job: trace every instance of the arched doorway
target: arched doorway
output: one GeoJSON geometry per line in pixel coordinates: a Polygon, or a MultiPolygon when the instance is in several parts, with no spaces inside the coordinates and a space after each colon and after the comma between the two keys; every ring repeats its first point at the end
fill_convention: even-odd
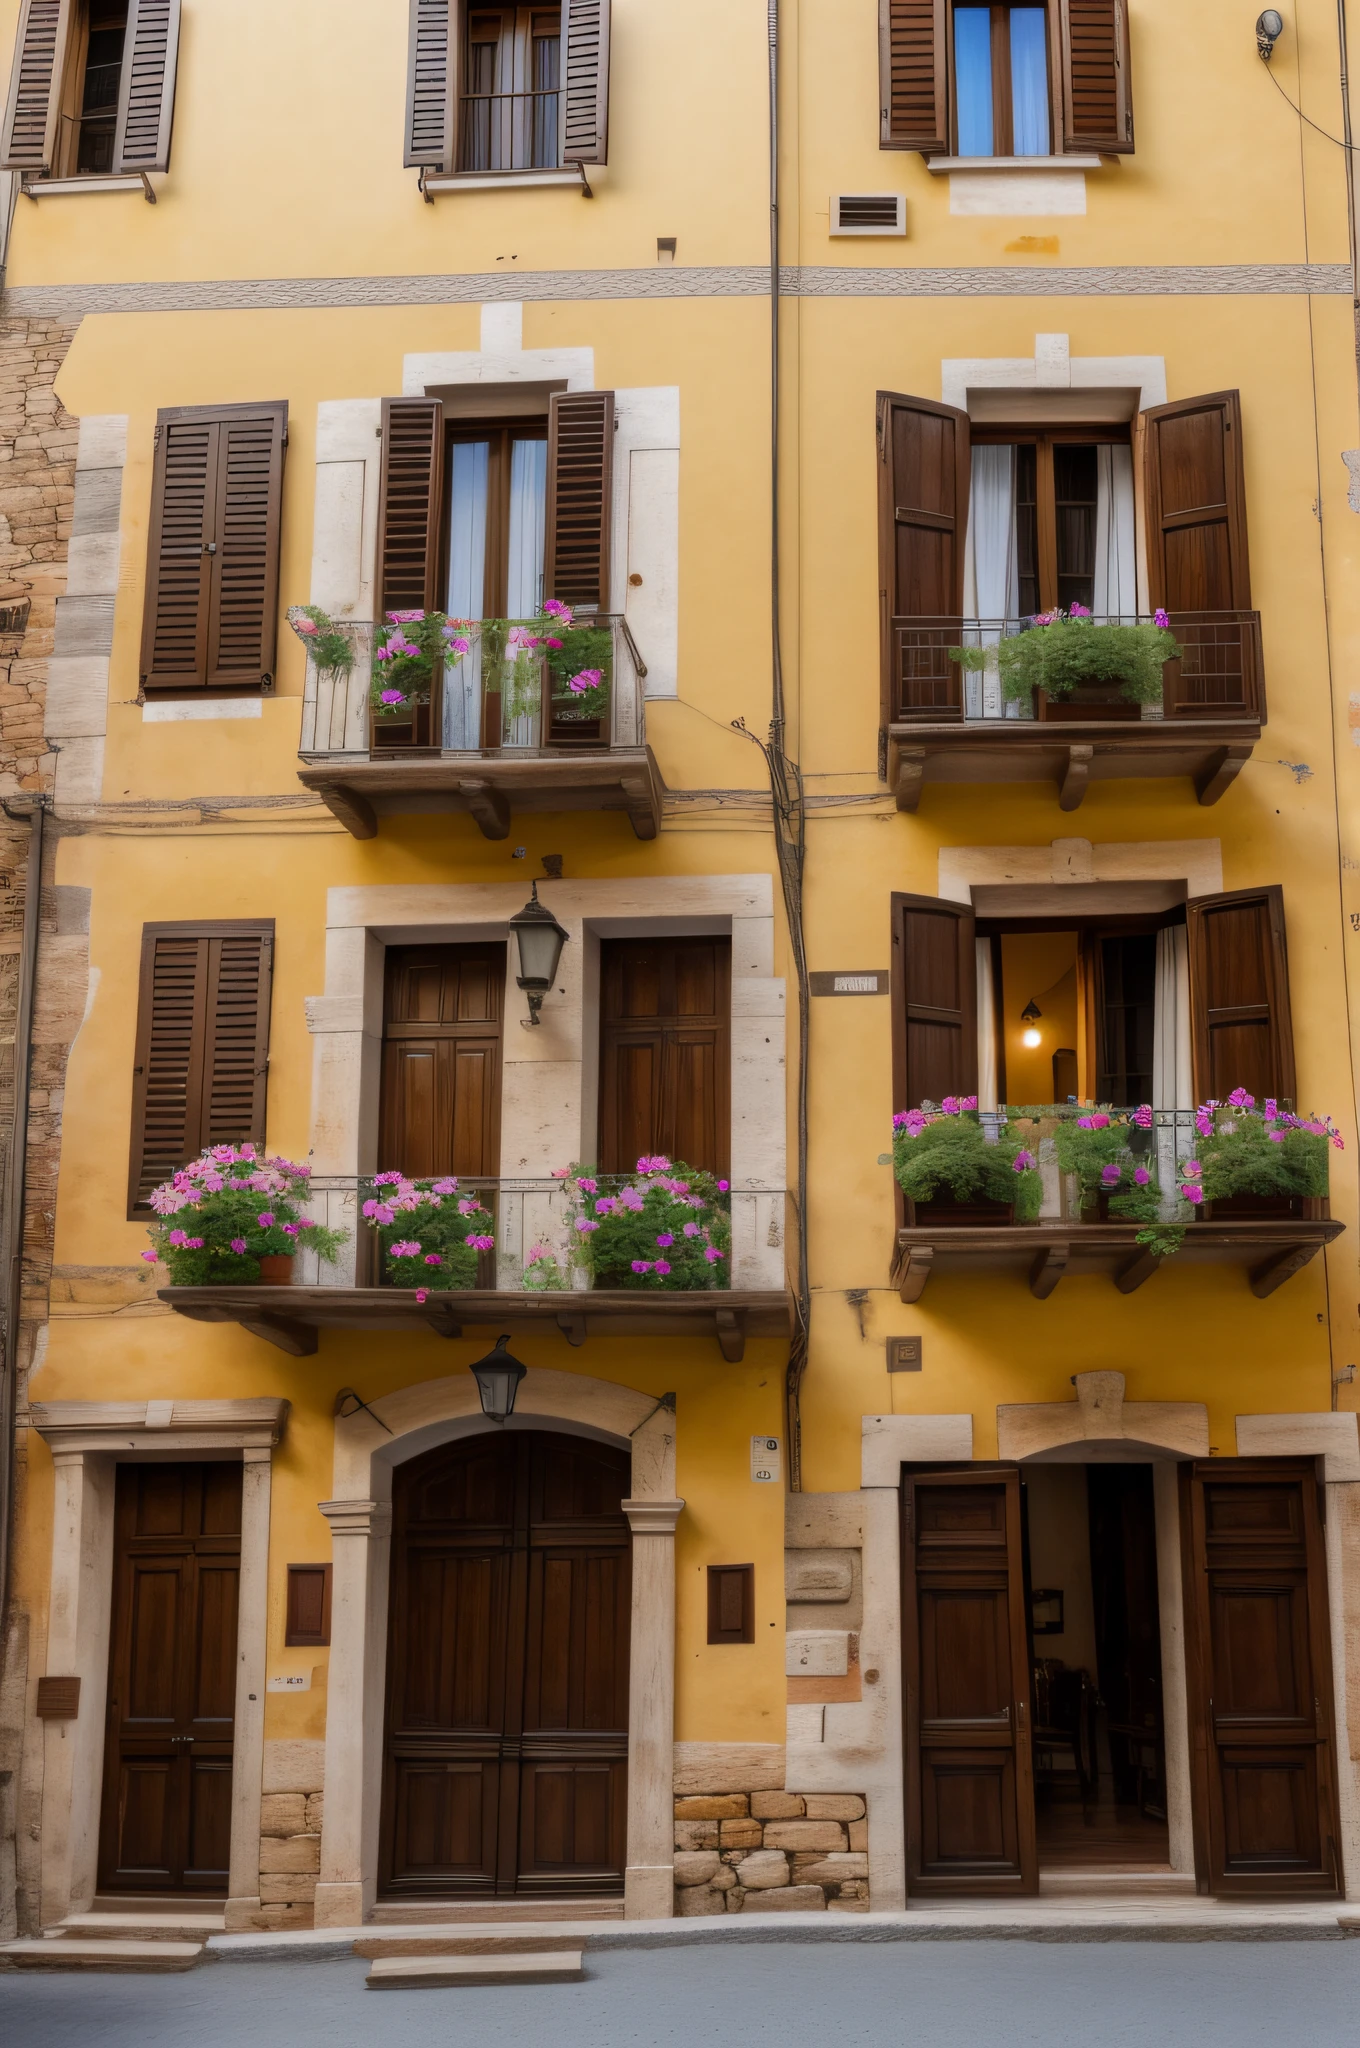
{"type": "Polygon", "coordinates": [[[460,1439],[399,1467],[394,1478],[389,1640],[380,1886],[389,1897],[604,1896],[622,1894],[626,1847],[630,1571],[630,1529],[620,1504],[630,1491],[630,1460],[626,1452],[564,1434],[511,1430],[460,1439]]]}

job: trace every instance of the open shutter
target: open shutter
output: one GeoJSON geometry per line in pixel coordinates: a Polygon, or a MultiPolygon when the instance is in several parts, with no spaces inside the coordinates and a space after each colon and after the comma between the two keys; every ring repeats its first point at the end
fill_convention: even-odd
{"type": "Polygon", "coordinates": [[[438,609],[440,593],[439,555],[444,471],[444,408],[437,398],[384,399],[382,413],[383,454],[379,517],[379,560],[380,612],[438,609]]]}
{"type": "Polygon", "coordinates": [[[212,1143],[264,1142],[273,924],[147,926],[143,935],[130,1167],[129,1214],[147,1215],[150,1191],[212,1143]]]}
{"type": "Polygon", "coordinates": [[[561,159],[564,165],[607,163],[611,0],[563,0],[562,31],[561,159]]]}
{"type": "Polygon", "coordinates": [[[211,557],[212,587],[206,681],[210,687],[272,687],[276,645],[286,404],[257,410],[242,408],[223,415],[219,423],[214,526],[215,554],[211,557]]]}
{"type": "Polygon", "coordinates": [[[1063,148],[1066,153],[1130,153],[1134,148],[1130,73],[1129,34],[1126,0],[1060,0],[1060,20],[1063,99],[1063,148]]]}
{"type": "Polygon", "coordinates": [[[977,1092],[978,1055],[975,920],[971,907],[939,898],[893,895],[894,1109],[903,1109],[977,1092]]]}
{"type": "Polygon", "coordinates": [[[879,0],[881,111],[881,147],[917,150],[927,154],[949,154],[946,0],[879,0]]]}
{"type": "Polygon", "coordinates": [[[158,420],[153,473],[147,589],[140,677],[144,688],[182,688],[205,684],[212,559],[207,551],[212,543],[217,461],[217,425],[214,416],[206,414],[158,420]]]}
{"type": "Polygon", "coordinates": [[[1225,611],[1250,608],[1240,394],[1226,391],[1149,409],[1143,416],[1150,596],[1152,604],[1172,612],[1225,611]]]}
{"type": "MultiPolygon", "coordinates": [[[[882,714],[885,726],[958,695],[958,673],[938,649],[927,658],[925,680],[908,678],[899,648],[900,635],[893,622],[904,618],[935,620],[940,648],[957,645],[962,633],[963,567],[968,515],[971,462],[970,423],[966,412],[921,398],[882,391],[877,396],[882,714]]],[[[914,644],[926,645],[919,628],[914,644]]]]}
{"type": "Polygon", "coordinates": [[[73,0],[23,0],[0,146],[0,168],[44,175],[52,172],[60,134],[60,106],[68,46],[74,11],[73,0]]]}
{"type": "Polygon", "coordinates": [[[454,170],[461,52],[461,11],[457,0],[410,0],[407,97],[404,166],[449,171],[454,170]]]}
{"type": "Polygon", "coordinates": [[[120,174],[168,170],[175,95],[181,0],[130,0],[121,77],[113,169],[120,174]]]}
{"type": "Polygon", "coordinates": [[[608,611],[610,600],[610,549],[615,400],[613,391],[555,394],[550,401],[545,552],[545,596],[554,597],[576,609],[608,611]]]}
{"type": "Polygon", "coordinates": [[[1180,1467],[1188,1696],[1198,1890],[1226,1896],[1336,1895],[1341,1888],[1327,1563],[1322,1523],[1320,1475],[1312,1458],[1230,1459],[1196,1461],[1180,1467]]]}
{"type": "Polygon", "coordinates": [[[1191,981],[1194,1083],[1197,1101],[1226,1100],[1236,1087],[1246,1088],[1259,1102],[1270,1097],[1293,1105],[1296,1089],[1282,889],[1272,886],[1191,900],[1187,907],[1191,981]]]}

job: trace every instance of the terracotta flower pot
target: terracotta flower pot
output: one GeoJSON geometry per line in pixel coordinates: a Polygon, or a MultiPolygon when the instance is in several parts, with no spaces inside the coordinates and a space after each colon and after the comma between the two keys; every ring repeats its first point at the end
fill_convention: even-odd
{"type": "Polygon", "coordinates": [[[292,1284],[294,1263],[293,1255],[275,1255],[261,1256],[260,1263],[260,1272],[261,1284],[272,1286],[287,1286],[292,1284]]]}

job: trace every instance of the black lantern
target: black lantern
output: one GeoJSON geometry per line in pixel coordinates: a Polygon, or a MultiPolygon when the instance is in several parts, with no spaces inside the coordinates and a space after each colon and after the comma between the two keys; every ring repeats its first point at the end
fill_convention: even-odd
{"type": "Polygon", "coordinates": [[[519,1384],[527,1374],[527,1368],[508,1353],[511,1336],[502,1333],[491,1353],[469,1367],[477,1381],[483,1414],[491,1420],[503,1424],[513,1412],[519,1384]]]}
{"type": "Polygon", "coordinates": [[[1280,13],[1274,9],[1267,9],[1260,14],[1256,26],[1256,31],[1259,56],[1268,62],[1272,56],[1275,43],[1283,32],[1284,23],[1280,13]]]}
{"type": "Polygon", "coordinates": [[[531,901],[508,922],[518,944],[520,971],[517,985],[527,993],[530,1013],[526,1025],[537,1027],[545,994],[554,985],[563,947],[569,937],[548,908],[539,903],[535,880],[531,901]]]}

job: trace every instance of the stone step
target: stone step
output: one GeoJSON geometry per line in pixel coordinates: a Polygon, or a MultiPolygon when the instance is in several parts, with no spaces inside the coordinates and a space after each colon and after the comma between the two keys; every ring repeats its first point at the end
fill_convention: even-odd
{"type": "Polygon", "coordinates": [[[354,1942],[353,1953],[369,1959],[401,1957],[561,1955],[581,1952],[582,1936],[577,1928],[558,1936],[542,1926],[523,1930],[440,1931],[368,1933],[354,1942]]]}
{"type": "Polygon", "coordinates": [[[447,1924],[451,1926],[474,1926],[483,1923],[525,1922],[536,1925],[556,1921],[577,1922],[623,1920],[624,1908],[622,1899],[572,1899],[564,1900],[499,1898],[488,1900],[393,1902],[380,1903],[373,1912],[373,1925],[387,1926],[447,1924]]]}
{"type": "Polygon", "coordinates": [[[1146,1897],[1197,1896],[1194,1874],[1165,1870],[1074,1868],[1040,1872],[1039,1897],[1050,1898],[1101,1900],[1117,1897],[1132,1899],[1146,1897]]]}
{"type": "Polygon", "coordinates": [[[384,1956],[373,1961],[366,1981],[369,1989],[452,1988],[461,1986],[576,1982],[585,1976],[580,1948],[555,1952],[536,1951],[518,1954],[408,1955],[384,1956]]]}
{"type": "Polygon", "coordinates": [[[129,1913],[95,1910],[69,1916],[48,1934],[59,1934],[63,1939],[80,1938],[150,1941],[206,1941],[211,1935],[225,1932],[224,1915],[219,1912],[170,1911],[129,1913]]]}
{"type": "Polygon", "coordinates": [[[82,1939],[63,1937],[56,1939],[28,1939],[0,1945],[0,1969],[60,1971],[91,1970],[152,1973],[183,1971],[193,1968],[203,1953],[202,1943],[166,1940],[82,1939]]]}

